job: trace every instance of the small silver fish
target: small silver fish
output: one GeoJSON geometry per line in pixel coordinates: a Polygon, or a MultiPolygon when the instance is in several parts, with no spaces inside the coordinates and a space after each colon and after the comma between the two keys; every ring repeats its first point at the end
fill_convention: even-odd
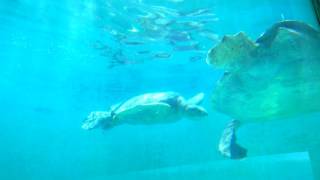
{"type": "Polygon", "coordinates": [[[172,31],[166,38],[170,40],[171,41],[187,41],[191,40],[191,37],[188,32],[182,31],[184,32],[176,32],[172,31]]]}
{"type": "Polygon", "coordinates": [[[152,57],[165,59],[167,58],[170,58],[171,56],[171,54],[169,53],[164,52],[160,52],[153,55],[155,56],[152,57]]]}
{"type": "Polygon", "coordinates": [[[144,51],[139,51],[136,53],[141,54],[148,54],[152,51],[146,50],[142,50],[144,51]]]}
{"type": "Polygon", "coordinates": [[[198,33],[199,35],[207,38],[213,41],[218,41],[219,39],[219,38],[218,34],[215,33],[209,30],[205,30],[201,31],[198,33]]]}
{"type": "Polygon", "coordinates": [[[123,41],[124,44],[129,45],[143,45],[144,43],[145,42],[133,41],[123,41]]]}
{"type": "Polygon", "coordinates": [[[200,48],[198,42],[197,44],[187,45],[176,46],[175,45],[174,50],[179,51],[188,51],[199,50],[200,48]]]}
{"type": "Polygon", "coordinates": [[[181,13],[179,14],[182,16],[190,16],[188,17],[192,16],[190,17],[198,16],[206,14],[210,14],[211,15],[210,11],[211,13],[211,10],[209,9],[199,9],[191,12],[181,13]]]}
{"type": "Polygon", "coordinates": [[[189,61],[191,62],[195,62],[200,60],[203,59],[203,56],[194,56],[190,57],[189,61]]]}
{"type": "Polygon", "coordinates": [[[98,40],[99,41],[97,41],[94,43],[92,45],[93,48],[99,50],[107,50],[111,49],[111,47],[104,43],[98,40]]]}

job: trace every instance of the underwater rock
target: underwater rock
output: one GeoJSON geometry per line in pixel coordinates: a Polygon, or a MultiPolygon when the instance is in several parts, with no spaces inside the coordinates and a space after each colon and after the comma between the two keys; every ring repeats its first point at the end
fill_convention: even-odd
{"type": "MultiPolygon", "coordinates": [[[[293,117],[308,113],[320,111],[320,51],[320,33],[309,25],[298,21],[283,21],[275,24],[269,29],[255,42],[251,40],[242,32],[232,36],[225,36],[220,43],[209,51],[207,58],[207,63],[225,70],[223,77],[219,80],[213,92],[212,101],[214,109],[231,117],[241,122],[241,124],[248,122],[260,122],[277,119],[293,117]]],[[[221,142],[227,142],[222,137],[221,142]]]]}
{"type": "Polygon", "coordinates": [[[208,63],[225,70],[223,77],[219,80],[213,93],[212,101],[215,109],[236,119],[242,121],[261,121],[278,118],[287,117],[309,112],[320,111],[320,51],[320,33],[308,25],[304,23],[296,21],[283,21],[274,25],[268,30],[255,42],[251,41],[244,33],[239,33],[233,36],[225,36],[221,42],[215,47],[210,50],[207,59],[208,63]]]}

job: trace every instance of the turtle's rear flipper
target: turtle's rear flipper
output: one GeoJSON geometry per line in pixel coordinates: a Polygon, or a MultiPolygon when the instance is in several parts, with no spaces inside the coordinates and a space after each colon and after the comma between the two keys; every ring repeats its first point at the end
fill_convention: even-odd
{"type": "Polygon", "coordinates": [[[234,120],[230,122],[224,130],[220,139],[219,146],[219,150],[221,154],[229,158],[234,159],[239,159],[243,158],[247,156],[247,150],[236,143],[236,130],[239,125],[239,122],[236,120],[234,120]]]}

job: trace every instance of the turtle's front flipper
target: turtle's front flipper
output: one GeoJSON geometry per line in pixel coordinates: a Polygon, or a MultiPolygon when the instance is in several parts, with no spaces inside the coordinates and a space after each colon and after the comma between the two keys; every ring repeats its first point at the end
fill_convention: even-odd
{"type": "Polygon", "coordinates": [[[202,93],[199,93],[194,96],[186,101],[187,104],[190,105],[200,105],[202,102],[204,98],[205,94],[201,92],[202,93]]]}
{"type": "Polygon", "coordinates": [[[230,122],[224,130],[220,139],[219,146],[219,150],[221,154],[229,158],[234,159],[239,159],[243,158],[247,156],[247,150],[236,143],[236,132],[238,125],[239,127],[240,122],[236,120],[234,120],[230,122]]]}

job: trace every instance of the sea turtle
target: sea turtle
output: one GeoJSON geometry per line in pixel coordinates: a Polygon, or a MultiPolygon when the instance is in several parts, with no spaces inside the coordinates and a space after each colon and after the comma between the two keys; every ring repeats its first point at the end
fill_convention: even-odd
{"type": "Polygon", "coordinates": [[[88,130],[99,127],[103,129],[108,129],[117,125],[124,124],[149,124],[166,123],[173,122],[178,120],[182,117],[186,117],[193,118],[205,116],[207,115],[207,111],[202,107],[198,105],[202,102],[204,97],[204,93],[200,93],[189,99],[185,100],[182,96],[175,92],[159,92],[155,93],[148,93],[133,97],[121,103],[111,106],[110,111],[97,111],[91,112],[82,125],[82,129],[88,130]]]}
{"type": "Polygon", "coordinates": [[[232,36],[225,36],[219,44],[208,52],[207,63],[225,70],[223,77],[219,80],[214,90],[212,100],[214,109],[230,116],[235,119],[225,129],[220,140],[219,147],[219,151],[225,156],[232,158],[242,158],[246,156],[247,150],[236,143],[236,129],[242,124],[250,122],[262,122],[270,120],[275,120],[298,116],[303,114],[320,111],[320,37],[320,32],[309,25],[299,21],[287,20],[276,23],[254,42],[248,38],[246,34],[242,32],[232,36]]]}

